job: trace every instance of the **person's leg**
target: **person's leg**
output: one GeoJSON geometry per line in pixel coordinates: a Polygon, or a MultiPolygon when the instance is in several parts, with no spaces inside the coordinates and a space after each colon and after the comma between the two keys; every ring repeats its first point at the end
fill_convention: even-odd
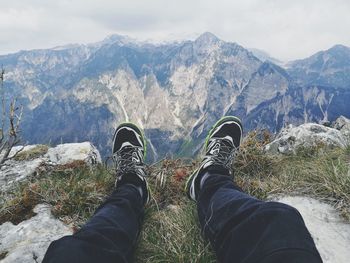
{"type": "Polygon", "coordinates": [[[282,203],[274,202],[264,202],[254,198],[240,191],[240,189],[233,184],[232,178],[225,174],[217,174],[209,172],[207,178],[204,182],[197,201],[199,218],[203,233],[210,241],[220,262],[263,262],[267,263],[280,262],[293,262],[304,263],[322,262],[320,256],[299,212],[294,208],[282,203]]]}
{"type": "Polygon", "coordinates": [[[242,125],[238,118],[229,116],[222,119],[214,125],[208,136],[206,144],[206,153],[200,166],[191,176],[187,182],[186,189],[189,197],[197,202],[199,219],[203,233],[210,241],[220,262],[262,262],[266,263],[281,262],[322,262],[318,252],[301,216],[297,210],[287,205],[275,202],[265,202],[256,199],[242,192],[233,182],[233,175],[231,169],[233,159],[239,148],[242,135],[242,125]]]}
{"type": "Polygon", "coordinates": [[[132,261],[132,256],[140,229],[142,222],[144,211],[144,204],[149,201],[149,192],[145,176],[144,164],[145,150],[145,142],[142,132],[134,124],[122,124],[117,129],[114,136],[112,151],[116,167],[116,188],[108,199],[97,210],[95,214],[88,223],[73,235],[64,237],[51,243],[42,262],[60,262],[65,263],[82,262],[86,263],[109,262],[128,262],[132,261]]]}
{"type": "Polygon", "coordinates": [[[141,224],[143,215],[143,201],[137,187],[128,183],[117,188],[107,200],[96,212],[89,222],[73,235],[64,237],[56,241],[52,242],[45,256],[43,262],[100,262],[130,262],[141,224]]]}

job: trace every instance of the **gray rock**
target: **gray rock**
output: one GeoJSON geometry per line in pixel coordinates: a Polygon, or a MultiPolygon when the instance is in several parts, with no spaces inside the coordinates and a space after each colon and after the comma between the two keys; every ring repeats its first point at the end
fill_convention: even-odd
{"type": "Polygon", "coordinates": [[[37,262],[41,262],[47,249],[51,242],[60,238],[63,236],[72,234],[72,230],[57,219],[52,216],[49,205],[44,204],[39,204],[34,208],[34,212],[38,214],[28,220],[24,221],[17,225],[7,222],[0,226],[0,253],[7,253],[6,257],[2,260],[2,263],[12,263],[37,262]]]}
{"type": "Polygon", "coordinates": [[[332,124],[332,127],[340,131],[343,135],[347,141],[348,144],[350,144],[350,120],[343,116],[338,117],[340,118],[335,119],[337,120],[332,124]]]}
{"type": "Polygon", "coordinates": [[[0,172],[0,190],[3,191],[10,189],[13,184],[24,180],[30,176],[34,175],[40,166],[44,161],[44,159],[42,158],[37,158],[37,159],[26,161],[20,161],[10,160],[6,162],[4,166],[1,167],[0,172]]]}
{"type": "Polygon", "coordinates": [[[348,142],[347,141],[339,130],[321,125],[312,123],[307,123],[299,126],[298,127],[294,127],[291,125],[281,130],[281,132],[277,135],[276,139],[267,145],[266,144],[265,150],[269,153],[275,154],[279,153],[286,154],[291,154],[295,153],[298,148],[302,146],[305,147],[310,147],[315,146],[319,144],[323,144],[328,147],[339,147],[343,148],[347,146],[348,142]]]}
{"type": "Polygon", "coordinates": [[[94,145],[89,142],[84,142],[82,143],[73,143],[61,144],[49,149],[47,153],[44,157],[48,159],[48,161],[56,165],[62,165],[71,163],[75,161],[83,161],[88,164],[92,165],[94,164],[101,163],[101,157],[99,152],[94,145]]]}
{"type": "Polygon", "coordinates": [[[339,215],[335,208],[330,205],[312,198],[296,196],[295,197],[289,196],[278,196],[278,197],[271,198],[275,200],[292,206],[298,209],[302,216],[308,229],[312,236],[324,262],[327,263],[345,263],[349,262],[350,254],[350,224],[344,222],[344,221],[339,215]]]}
{"type": "MultiPolygon", "coordinates": [[[[90,165],[101,163],[101,159],[99,151],[89,142],[85,142],[81,143],[73,143],[61,144],[48,149],[47,153],[37,157],[35,159],[29,160],[18,161],[14,159],[11,159],[5,163],[5,165],[0,168],[0,191],[6,191],[12,187],[14,183],[22,181],[31,176],[35,175],[41,166],[51,165],[49,166],[59,165],[63,165],[71,163],[75,161],[83,161],[90,165]]],[[[37,146],[35,145],[29,145],[24,147],[23,152],[31,150],[37,146]]],[[[12,155],[19,149],[23,147],[18,146],[12,150],[12,155]]]]}

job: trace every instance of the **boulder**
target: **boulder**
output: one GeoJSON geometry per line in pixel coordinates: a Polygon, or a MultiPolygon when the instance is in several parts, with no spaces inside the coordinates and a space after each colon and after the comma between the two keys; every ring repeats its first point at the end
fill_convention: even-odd
{"type": "Polygon", "coordinates": [[[72,229],[65,225],[60,221],[52,216],[50,206],[46,204],[39,204],[34,208],[35,216],[16,225],[9,222],[0,225],[0,254],[5,255],[1,262],[4,263],[41,262],[47,249],[51,242],[60,238],[63,236],[72,234],[72,229]]]}
{"type": "Polygon", "coordinates": [[[56,147],[48,149],[47,154],[43,157],[48,159],[48,161],[56,165],[63,165],[71,163],[75,161],[83,161],[89,165],[93,165],[101,162],[101,157],[99,152],[95,146],[89,142],[84,142],[82,143],[70,143],[57,145],[56,147]]]}
{"type": "Polygon", "coordinates": [[[321,144],[328,147],[332,148],[337,147],[345,148],[348,144],[342,132],[334,128],[327,127],[319,124],[311,123],[307,123],[296,127],[290,125],[282,130],[277,136],[274,141],[265,146],[265,150],[269,153],[275,154],[279,153],[286,154],[291,154],[296,153],[296,151],[300,146],[307,147],[311,147],[316,146],[321,144]]]}
{"type": "Polygon", "coordinates": [[[99,152],[94,145],[89,142],[85,142],[81,143],[71,143],[56,145],[58,146],[52,148],[44,147],[41,145],[29,145],[24,147],[20,146],[14,147],[9,155],[12,155],[20,149],[24,148],[17,156],[18,158],[11,159],[5,162],[5,163],[0,169],[0,191],[5,191],[11,188],[15,182],[22,181],[30,176],[35,175],[37,171],[39,171],[40,167],[60,165],[65,165],[77,161],[82,161],[89,165],[93,165],[101,162],[101,157],[99,152]]]}
{"type": "Polygon", "coordinates": [[[333,124],[332,122],[332,127],[340,131],[343,135],[347,141],[348,144],[350,144],[350,120],[343,116],[340,116],[333,124]]]}
{"type": "Polygon", "coordinates": [[[0,168],[0,191],[5,191],[9,189],[14,183],[22,181],[30,176],[34,175],[37,171],[42,163],[43,163],[43,159],[41,158],[36,158],[36,159],[28,161],[20,161],[10,160],[5,163],[5,165],[0,168]]]}

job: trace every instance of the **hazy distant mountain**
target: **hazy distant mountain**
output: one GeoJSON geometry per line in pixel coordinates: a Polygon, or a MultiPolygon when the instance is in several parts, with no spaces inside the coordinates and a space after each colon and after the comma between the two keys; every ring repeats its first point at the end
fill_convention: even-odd
{"type": "Polygon", "coordinates": [[[126,37],[113,35],[100,42],[87,45],[70,45],[53,49],[24,51],[0,57],[0,63],[7,69],[6,88],[13,94],[18,94],[25,108],[23,127],[24,137],[31,143],[55,143],[91,140],[105,154],[110,151],[108,146],[114,129],[119,122],[127,120],[135,122],[145,129],[149,145],[149,159],[156,159],[167,153],[188,155],[197,152],[209,128],[217,119],[226,114],[235,114],[241,117],[247,130],[255,128],[266,128],[276,132],[286,123],[302,123],[306,121],[318,121],[333,120],[340,114],[350,117],[350,110],[346,103],[350,99],[349,78],[349,48],[337,46],[327,51],[321,52],[307,59],[290,63],[287,71],[269,60],[263,61],[251,52],[236,43],[229,43],[221,40],[211,33],[204,33],[194,41],[158,45],[137,42],[126,37]]]}
{"type": "Polygon", "coordinates": [[[248,50],[254,54],[258,59],[264,62],[266,62],[265,61],[274,63],[274,64],[282,66],[284,63],[280,60],[272,57],[266,52],[262,50],[254,48],[249,48],[248,50]]]}
{"type": "Polygon", "coordinates": [[[350,87],[350,48],[342,45],[337,45],[327,50],[319,52],[306,59],[299,60],[289,63],[288,73],[298,81],[298,83],[305,85],[319,85],[339,87],[349,89],[350,87]]]}

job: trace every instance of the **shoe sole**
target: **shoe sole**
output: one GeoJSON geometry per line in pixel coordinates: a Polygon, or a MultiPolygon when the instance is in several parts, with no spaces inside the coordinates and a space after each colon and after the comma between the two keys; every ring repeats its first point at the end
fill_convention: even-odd
{"type": "Polygon", "coordinates": [[[143,144],[143,148],[144,152],[143,156],[144,160],[146,159],[147,151],[147,145],[144,133],[142,129],[137,125],[133,123],[129,122],[123,122],[117,127],[114,133],[113,138],[112,155],[113,153],[114,142],[115,140],[116,134],[119,129],[123,127],[128,127],[133,129],[141,136],[143,144]]]}
{"type": "MultiPolygon", "coordinates": [[[[211,137],[215,129],[223,123],[227,121],[232,121],[236,122],[239,126],[241,130],[241,131],[243,135],[243,128],[241,120],[237,117],[233,116],[225,116],[221,118],[212,126],[205,140],[205,144],[204,145],[205,149],[207,148],[209,140],[211,137]]],[[[187,195],[190,199],[192,199],[189,194],[188,188],[189,184],[197,173],[198,169],[196,169],[191,175],[186,182],[185,189],[185,191],[187,195]]],[[[242,137],[241,138],[242,140],[242,137]]]]}

